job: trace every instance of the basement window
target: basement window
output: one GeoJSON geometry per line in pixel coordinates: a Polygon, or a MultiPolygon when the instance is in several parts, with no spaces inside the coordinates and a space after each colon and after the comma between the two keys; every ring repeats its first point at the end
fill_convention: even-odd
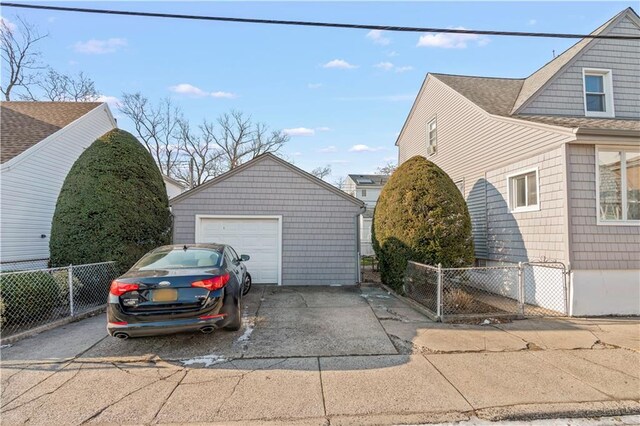
{"type": "Polygon", "coordinates": [[[523,212],[540,210],[539,201],[539,190],[538,169],[536,168],[519,172],[508,176],[507,179],[509,206],[511,212],[523,212]]]}

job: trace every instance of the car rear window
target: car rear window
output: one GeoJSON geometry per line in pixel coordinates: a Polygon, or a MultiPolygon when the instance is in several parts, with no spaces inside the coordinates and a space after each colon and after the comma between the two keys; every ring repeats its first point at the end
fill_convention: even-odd
{"type": "Polygon", "coordinates": [[[190,248],[186,250],[182,249],[174,249],[165,251],[149,253],[142,258],[133,266],[132,270],[174,269],[217,267],[221,256],[220,252],[214,250],[200,249],[192,249],[190,248]]]}

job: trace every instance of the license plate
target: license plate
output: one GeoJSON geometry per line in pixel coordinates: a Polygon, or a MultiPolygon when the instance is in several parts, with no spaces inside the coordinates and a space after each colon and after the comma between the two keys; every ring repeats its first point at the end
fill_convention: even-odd
{"type": "Polygon", "coordinates": [[[152,302],[171,302],[177,300],[178,292],[176,289],[161,289],[157,290],[153,290],[152,297],[152,302]]]}

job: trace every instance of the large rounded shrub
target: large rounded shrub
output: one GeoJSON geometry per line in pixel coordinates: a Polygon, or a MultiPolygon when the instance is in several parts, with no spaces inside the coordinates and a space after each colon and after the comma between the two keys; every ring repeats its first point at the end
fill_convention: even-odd
{"type": "Polygon", "coordinates": [[[77,160],[66,177],[58,199],[52,225],[50,244],[51,266],[62,266],[115,260],[119,271],[125,271],[144,254],[155,247],[171,243],[171,219],[165,187],[161,174],[152,157],[133,135],[120,129],[114,129],[96,140],[77,160]]]}
{"type": "Polygon", "coordinates": [[[396,289],[401,289],[406,266],[409,260],[432,265],[441,263],[443,267],[457,267],[471,264],[474,259],[473,243],[470,218],[464,198],[450,177],[436,165],[420,156],[416,156],[403,163],[395,172],[383,188],[377,203],[374,215],[374,247],[377,248],[382,281],[396,289]]]}

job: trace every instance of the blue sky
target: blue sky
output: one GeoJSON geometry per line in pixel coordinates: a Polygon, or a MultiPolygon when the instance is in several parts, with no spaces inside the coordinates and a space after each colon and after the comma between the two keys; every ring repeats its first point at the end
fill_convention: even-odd
{"type": "MultiPolygon", "coordinates": [[[[424,36],[416,33],[370,33],[366,30],[327,29],[80,14],[3,8],[2,16],[11,21],[17,13],[51,35],[40,44],[44,62],[61,71],[72,73],[82,71],[94,79],[102,95],[117,98],[124,92],[139,91],[154,101],[169,95],[195,124],[235,108],[276,129],[289,129],[291,140],[283,151],[286,157],[306,170],[330,163],[334,172],[328,180],[351,173],[369,173],[398,155],[394,143],[426,72],[507,77],[525,77],[551,59],[553,50],[560,53],[576,40],[491,37],[424,36]]],[[[309,2],[69,2],[59,3],[36,2],[42,4],[242,17],[435,27],[457,27],[494,30],[588,33],[626,7],[635,6],[635,2],[309,2]]],[[[122,128],[132,131],[131,125],[113,108],[122,128]]]]}

